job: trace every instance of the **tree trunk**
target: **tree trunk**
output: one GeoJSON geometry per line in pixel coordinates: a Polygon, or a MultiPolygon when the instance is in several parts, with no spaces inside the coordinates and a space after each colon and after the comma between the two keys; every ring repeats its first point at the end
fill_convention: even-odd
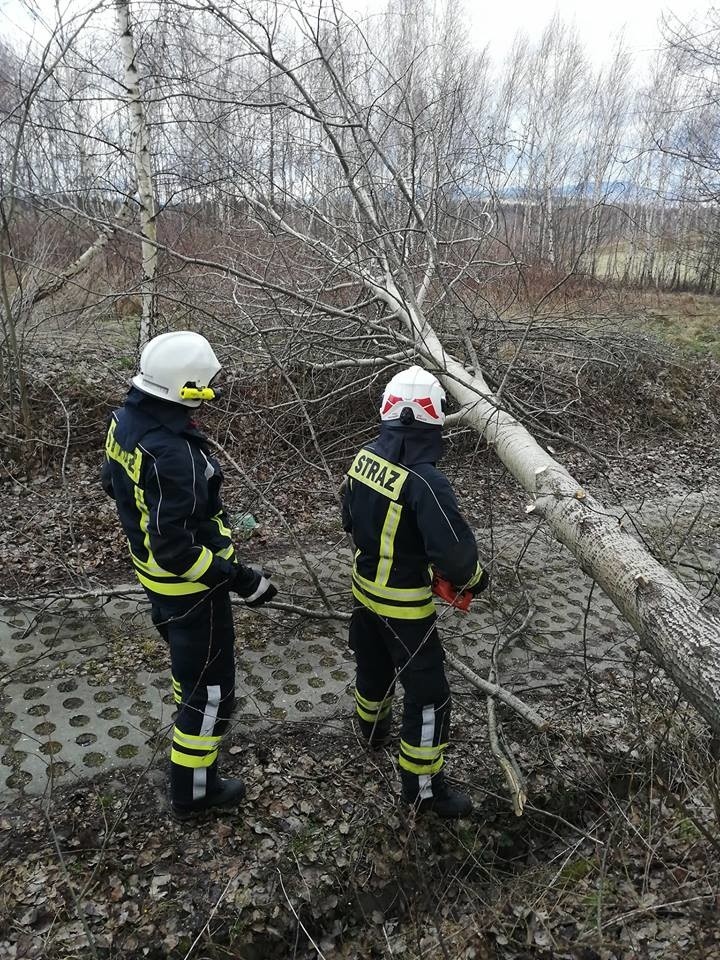
{"type": "Polygon", "coordinates": [[[545,191],[545,233],[547,240],[547,259],[552,267],[556,266],[555,238],[554,233],[555,227],[552,189],[549,185],[545,191]]]}
{"type": "Polygon", "coordinates": [[[59,292],[68,283],[87,269],[95,258],[102,252],[120,227],[124,226],[130,215],[130,201],[128,197],[123,203],[114,220],[102,226],[98,235],[79,257],[44,284],[37,286],[35,290],[26,295],[28,309],[59,292]]]}
{"type": "Polygon", "coordinates": [[[131,120],[131,141],[137,182],[140,211],[142,266],[141,292],[142,312],[139,334],[139,345],[143,346],[154,334],[156,323],[156,285],[155,281],[158,253],[157,247],[156,210],[153,186],[151,156],[148,129],[139,87],[135,48],[130,21],[129,0],[116,0],[116,10],[120,36],[120,44],[124,65],[124,84],[131,120]]]}

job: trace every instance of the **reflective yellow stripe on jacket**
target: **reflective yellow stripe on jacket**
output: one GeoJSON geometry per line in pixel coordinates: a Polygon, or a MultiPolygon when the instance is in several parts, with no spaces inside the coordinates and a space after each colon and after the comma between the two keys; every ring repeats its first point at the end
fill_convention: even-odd
{"type": "Polygon", "coordinates": [[[394,553],[394,541],[402,512],[402,506],[394,502],[389,505],[382,531],[380,541],[380,557],[377,569],[376,583],[382,586],[387,584],[391,572],[394,553]]]}
{"type": "Polygon", "coordinates": [[[388,507],[380,537],[379,556],[375,580],[362,577],[357,568],[357,561],[353,564],[352,581],[353,596],[369,609],[383,617],[410,620],[424,619],[436,613],[429,584],[416,588],[407,588],[393,587],[388,585],[391,576],[394,558],[394,542],[402,514],[403,506],[395,502],[391,502],[388,507]]]}
{"type": "Polygon", "coordinates": [[[130,550],[131,557],[138,580],[145,587],[155,593],[166,596],[185,596],[205,591],[209,588],[204,584],[197,582],[210,566],[213,559],[213,553],[209,548],[202,546],[198,557],[188,570],[179,576],[166,570],[158,564],[152,552],[149,531],[149,513],[142,488],[135,485],[135,502],[140,514],[140,528],[144,535],[143,544],[148,556],[148,560],[142,560],[130,550]]]}
{"type": "Polygon", "coordinates": [[[353,577],[352,590],[354,597],[370,610],[383,617],[410,620],[422,619],[433,615],[436,611],[428,590],[429,598],[427,602],[419,605],[415,603],[405,604],[391,604],[375,598],[366,588],[359,587],[353,577]]]}
{"type": "Polygon", "coordinates": [[[217,555],[224,559],[231,559],[235,553],[234,546],[232,542],[232,531],[223,523],[221,514],[217,514],[212,519],[217,524],[220,534],[225,537],[230,541],[227,547],[217,551],[217,555]]]}

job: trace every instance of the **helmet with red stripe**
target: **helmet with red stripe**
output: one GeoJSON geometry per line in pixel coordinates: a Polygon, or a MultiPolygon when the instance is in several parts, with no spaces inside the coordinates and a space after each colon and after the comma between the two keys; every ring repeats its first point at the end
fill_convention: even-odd
{"type": "Polygon", "coordinates": [[[437,426],[443,426],[445,419],[446,394],[436,377],[418,366],[413,366],[393,376],[384,392],[380,412],[382,422],[398,420],[404,423],[419,422],[437,426]],[[410,413],[404,414],[405,409],[410,413]]]}

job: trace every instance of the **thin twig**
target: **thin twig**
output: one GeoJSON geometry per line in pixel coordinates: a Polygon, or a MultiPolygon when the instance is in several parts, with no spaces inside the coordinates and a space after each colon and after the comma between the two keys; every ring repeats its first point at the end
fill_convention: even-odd
{"type": "Polygon", "coordinates": [[[194,949],[209,926],[214,916],[236,877],[234,874],[228,881],[224,889],[214,905],[206,922],[191,945],[183,960],[189,960],[194,949]]]}
{"type": "Polygon", "coordinates": [[[96,944],[86,918],[82,905],[79,901],[69,875],[56,833],[51,818],[47,809],[44,811],[54,846],[66,884],[74,905],[75,911],[83,927],[87,939],[90,952],[95,960],[99,960],[96,944]]]}
{"type": "Polygon", "coordinates": [[[282,891],[287,903],[295,918],[311,944],[316,951],[321,960],[326,960],[325,956],[315,942],[305,926],[302,922],[289,897],[284,886],[281,871],[276,867],[282,891]]]}
{"type": "Polygon", "coordinates": [[[640,907],[617,916],[606,921],[602,925],[602,929],[615,925],[624,923],[632,917],[648,913],[653,913],[659,911],[664,911],[674,907],[680,907],[695,902],[715,899],[715,893],[700,895],[684,899],[653,904],[644,907],[640,907]]]}
{"type": "Polygon", "coordinates": [[[230,463],[244,480],[265,503],[267,507],[280,521],[287,530],[293,541],[303,564],[314,585],[317,592],[327,610],[331,610],[332,606],[323,588],[315,571],[306,556],[299,542],[292,526],[287,520],[284,514],[263,494],[259,487],[231,455],[216,441],[210,439],[210,444],[221,453],[226,460],[230,463]]]}
{"type": "MultiPolygon", "coordinates": [[[[70,602],[94,599],[106,599],[119,598],[143,601],[148,599],[143,588],[129,587],[119,587],[101,588],[71,593],[53,592],[11,596],[0,596],[0,603],[9,605],[33,602],[40,600],[64,600],[70,602]]],[[[273,609],[314,619],[326,619],[349,620],[351,615],[345,612],[334,610],[321,610],[279,601],[270,601],[263,605],[263,609],[273,609]]],[[[245,601],[238,597],[231,597],[231,604],[241,607],[245,606],[245,601]]]]}
{"type": "Polygon", "coordinates": [[[545,731],[551,726],[550,721],[546,720],[532,708],[508,691],[498,685],[484,680],[461,660],[450,652],[446,650],[445,654],[447,662],[460,673],[474,686],[488,697],[496,698],[514,710],[540,731],[545,731]]]}

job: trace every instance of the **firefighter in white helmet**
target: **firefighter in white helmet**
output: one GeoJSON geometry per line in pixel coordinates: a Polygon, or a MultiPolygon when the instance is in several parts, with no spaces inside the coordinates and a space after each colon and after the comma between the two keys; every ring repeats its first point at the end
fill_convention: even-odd
{"type": "Polygon", "coordinates": [[[240,779],[220,778],[217,768],[218,750],[233,708],[235,693],[234,631],[229,592],[236,591],[251,608],[269,601],[278,591],[260,571],[242,564],[235,555],[229,524],[221,499],[222,470],[206,438],[190,418],[193,408],[216,397],[212,382],[222,367],[206,338],[196,333],[182,330],[153,338],[142,351],[139,370],[123,406],[112,414],[107,434],[102,479],[106,492],[113,497],[127,540],[135,573],[151,601],[153,622],[170,647],[173,692],[178,711],[173,732],[170,785],[172,812],[182,820],[210,807],[237,804],[245,793],[240,779]]]}
{"type": "Polygon", "coordinates": [[[449,587],[452,598],[477,593],[487,585],[488,577],[479,564],[475,537],[462,516],[450,483],[435,466],[442,453],[442,429],[445,418],[445,393],[437,378],[416,365],[393,376],[382,397],[380,437],[360,450],[349,469],[344,491],[343,524],[357,547],[352,572],[352,589],[355,601],[348,641],[356,656],[356,709],[359,728],[371,746],[385,745],[390,739],[392,704],[396,680],[405,688],[399,757],[403,797],[419,811],[433,810],[442,817],[455,818],[469,814],[473,804],[468,796],[450,788],[443,767],[449,736],[451,698],[444,668],[444,656],[437,631],[431,570],[449,587]]]}

